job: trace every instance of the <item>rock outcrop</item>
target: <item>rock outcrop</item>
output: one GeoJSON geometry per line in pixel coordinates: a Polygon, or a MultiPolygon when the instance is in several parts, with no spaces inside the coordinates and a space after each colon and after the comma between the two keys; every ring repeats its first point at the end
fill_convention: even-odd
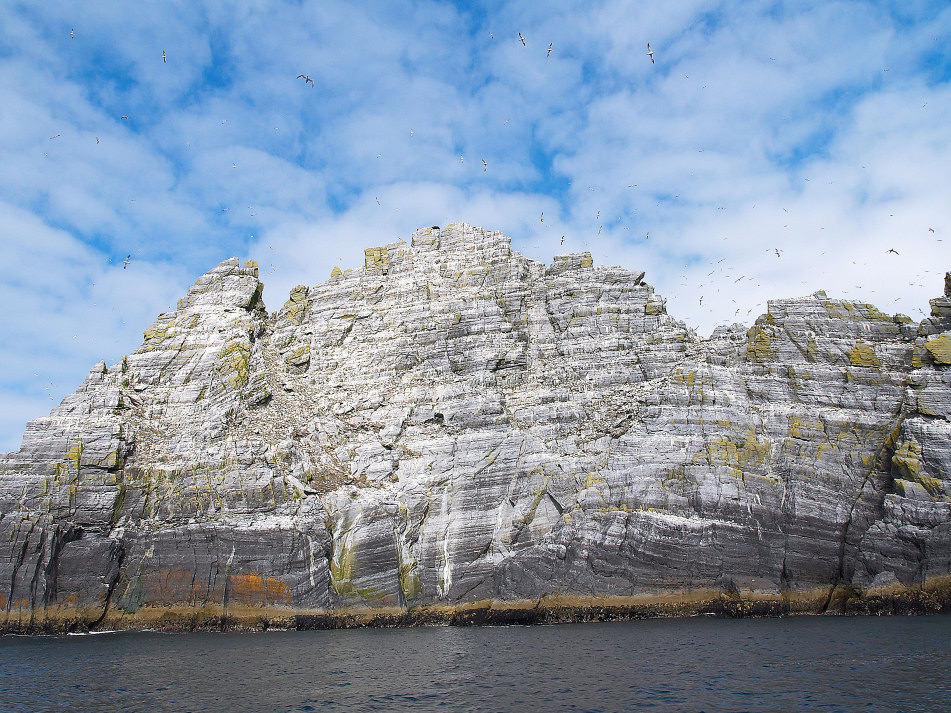
{"type": "Polygon", "coordinates": [[[951,576],[951,275],[922,324],[856,301],[829,300],[824,293],[773,302],[753,326],[720,328],[706,341],[671,316],[641,272],[593,265],[589,253],[558,256],[547,266],[517,254],[503,234],[456,224],[417,230],[411,241],[368,249],[363,269],[339,271],[323,284],[296,287],[278,313],[266,313],[256,264],[227,260],[199,279],[182,301],[145,331],[143,346],[111,367],[102,362],[49,416],[29,423],[20,450],[0,457],[0,605],[7,630],[84,626],[138,626],[208,615],[277,617],[302,612],[398,611],[421,605],[459,606],[474,602],[654,600],[700,592],[741,600],[765,596],[785,608],[825,609],[837,600],[891,591],[925,590],[951,576]]]}

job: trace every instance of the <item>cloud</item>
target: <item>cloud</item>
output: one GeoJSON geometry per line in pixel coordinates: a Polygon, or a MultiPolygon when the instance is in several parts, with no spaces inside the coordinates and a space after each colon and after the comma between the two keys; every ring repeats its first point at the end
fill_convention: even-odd
{"type": "Polygon", "coordinates": [[[292,286],[324,281],[333,266],[360,266],[365,248],[408,238],[415,227],[464,221],[507,233],[518,251],[546,263],[558,252],[591,250],[597,263],[645,270],[673,314],[705,335],[722,322],[751,322],[771,299],[820,290],[920,317],[949,263],[947,202],[951,145],[951,56],[947,49],[951,9],[925,3],[891,6],[868,2],[655,3],[627,0],[550,4],[417,2],[407,6],[329,1],[186,2],[141,6],[92,0],[81,5],[0,6],[0,94],[5,100],[0,119],[0,227],[7,263],[0,293],[13,312],[9,341],[0,346],[0,393],[8,407],[0,436],[0,450],[17,446],[24,421],[49,410],[48,385],[55,398],[76,387],[97,359],[113,362],[139,345],[142,330],[201,274],[232,254],[259,260],[268,308],[278,309],[292,286]]]}
{"type": "Polygon", "coordinates": [[[87,371],[100,359],[112,364],[142,340],[142,332],[161,310],[172,308],[187,286],[181,270],[170,265],[130,263],[128,268],[63,230],[50,227],[32,213],[2,201],[4,254],[10,266],[0,284],[0,303],[9,306],[4,321],[4,343],[0,351],[0,391],[4,396],[4,429],[0,449],[16,448],[25,420],[43,415],[77,386],[87,371]]]}

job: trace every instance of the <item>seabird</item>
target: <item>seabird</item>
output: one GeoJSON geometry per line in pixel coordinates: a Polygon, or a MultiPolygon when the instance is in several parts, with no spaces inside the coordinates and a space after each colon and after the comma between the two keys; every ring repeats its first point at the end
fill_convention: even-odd
{"type": "Polygon", "coordinates": [[[51,140],[55,139],[61,136],[61,134],[57,134],[50,137],[51,140]]]}
{"type": "Polygon", "coordinates": [[[782,251],[777,248],[774,248],[775,253],[777,257],[780,257],[782,251]]]}
{"type": "Polygon", "coordinates": [[[647,46],[648,52],[646,53],[650,58],[653,65],[654,63],[654,58],[653,56],[654,52],[651,48],[649,43],[648,41],[647,46]]]}
{"type": "Polygon", "coordinates": [[[99,144],[100,142],[100,140],[98,136],[96,138],[95,136],[96,143],[99,144]]]}
{"type": "Polygon", "coordinates": [[[547,52],[546,57],[549,57],[552,51],[553,43],[550,43],[547,49],[547,52]]]}
{"type": "Polygon", "coordinates": [[[376,203],[379,205],[381,205],[380,201],[378,197],[375,197],[376,203]]]}
{"type": "Polygon", "coordinates": [[[71,29],[69,35],[70,33],[70,37],[73,38],[75,37],[75,34],[74,29],[71,29]]]}
{"type": "Polygon", "coordinates": [[[888,252],[891,253],[895,253],[893,254],[899,255],[898,251],[897,251],[894,249],[889,249],[888,252]]]}
{"type": "Polygon", "coordinates": [[[308,82],[309,83],[313,86],[314,82],[309,76],[303,74],[299,74],[296,78],[301,78],[305,80],[305,86],[308,82]]]}
{"type": "Polygon", "coordinates": [[[130,264],[131,254],[130,254],[124,259],[123,264],[123,269],[127,269],[128,264],[130,264]]]}
{"type": "Polygon", "coordinates": [[[482,161],[484,168],[484,172],[487,171],[487,162],[483,158],[482,161]]]}
{"type": "Polygon", "coordinates": [[[929,228],[928,230],[933,233],[935,233],[934,229],[930,227],[929,228]]]}
{"type": "Polygon", "coordinates": [[[561,245],[565,244],[564,243],[565,235],[561,236],[561,245]]]}
{"type": "Polygon", "coordinates": [[[518,36],[523,46],[526,46],[526,42],[525,39],[521,33],[522,32],[518,32],[518,36]]]}
{"type": "Polygon", "coordinates": [[[540,217],[540,222],[543,222],[544,220],[544,213],[542,210],[540,217]]]}
{"type": "Polygon", "coordinates": [[[128,120],[129,118],[129,116],[127,115],[123,115],[119,118],[122,120],[128,120]]]}
{"type": "Polygon", "coordinates": [[[167,63],[167,58],[165,50],[163,50],[162,53],[163,63],[167,63]]]}

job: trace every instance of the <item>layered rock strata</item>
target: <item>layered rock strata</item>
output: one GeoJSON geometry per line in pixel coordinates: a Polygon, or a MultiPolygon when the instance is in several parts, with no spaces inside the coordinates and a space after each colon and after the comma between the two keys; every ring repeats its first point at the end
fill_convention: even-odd
{"type": "Polygon", "coordinates": [[[416,230],[411,240],[367,250],[363,269],[334,272],[326,283],[296,287],[280,311],[266,313],[256,265],[228,259],[200,278],[177,306],[145,330],[142,346],[115,365],[97,364],[77,391],[27,427],[20,450],[0,457],[0,605],[7,630],[65,626],[136,626],[206,613],[282,617],[298,612],[402,611],[421,605],[466,607],[475,602],[604,601],[647,601],[703,593],[823,611],[839,597],[933,588],[951,575],[951,275],[924,322],[884,314],[869,304],[828,299],[824,293],[773,302],[751,328],[734,324],[704,339],[672,317],[640,271],[594,266],[589,253],[558,256],[547,266],[512,252],[508,237],[464,224],[416,230]]]}

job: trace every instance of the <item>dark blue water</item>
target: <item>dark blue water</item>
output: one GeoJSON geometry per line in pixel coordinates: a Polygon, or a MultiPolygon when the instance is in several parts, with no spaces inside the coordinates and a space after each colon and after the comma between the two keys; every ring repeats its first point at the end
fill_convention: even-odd
{"type": "Polygon", "coordinates": [[[733,712],[850,711],[951,711],[951,616],[911,618],[804,618],[753,620],[687,619],[528,627],[444,628],[219,634],[120,633],[64,637],[0,637],[0,711],[68,711],[217,712],[366,711],[728,711],[733,712]]]}

